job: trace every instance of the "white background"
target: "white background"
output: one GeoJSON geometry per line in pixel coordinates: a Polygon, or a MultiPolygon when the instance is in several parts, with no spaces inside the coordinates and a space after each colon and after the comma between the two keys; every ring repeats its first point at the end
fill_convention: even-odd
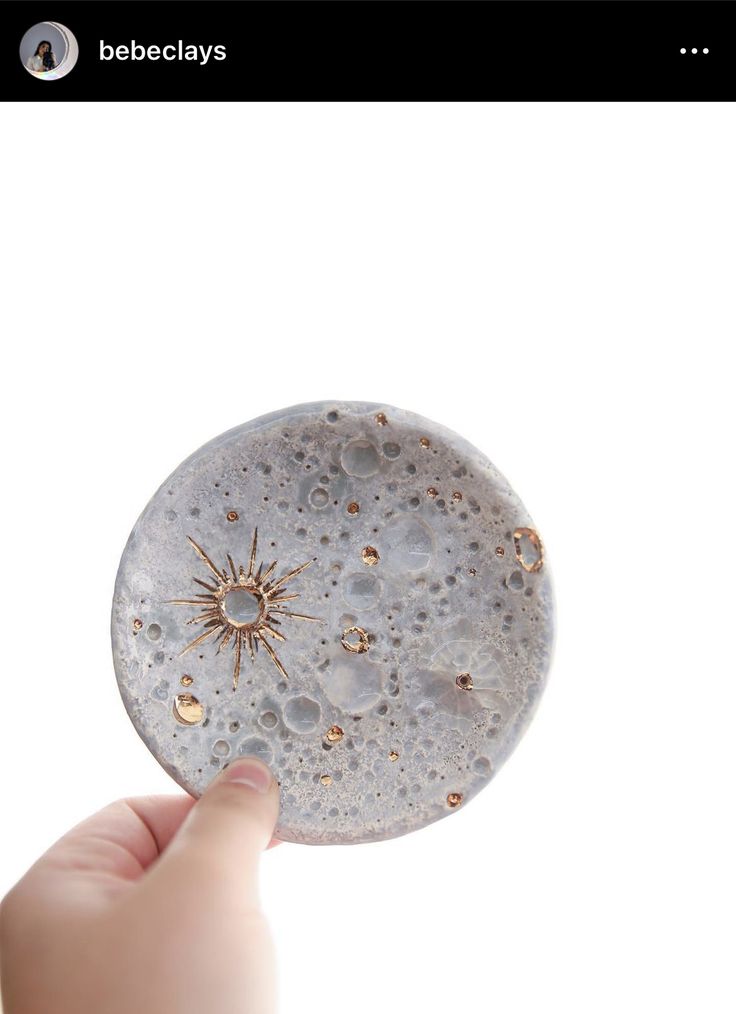
{"type": "Polygon", "coordinates": [[[733,375],[736,179],[733,105],[223,106],[219,105],[28,105],[5,106],[0,116],[4,149],[0,249],[2,356],[2,885],[6,889],[58,834],[115,796],[174,789],[131,727],[116,688],[109,646],[109,610],[118,559],[135,518],[159,483],[192,450],[228,427],[291,403],[325,398],[368,399],[404,406],[454,428],[488,453],[520,493],[545,538],[558,601],[558,639],[551,681],[530,732],[495,782],[476,800],[441,823],[392,843],[340,848],[281,847],[264,858],[263,895],[279,947],[284,1011],[491,1011],[506,1014],[733,1011],[734,814],[733,375]]]}

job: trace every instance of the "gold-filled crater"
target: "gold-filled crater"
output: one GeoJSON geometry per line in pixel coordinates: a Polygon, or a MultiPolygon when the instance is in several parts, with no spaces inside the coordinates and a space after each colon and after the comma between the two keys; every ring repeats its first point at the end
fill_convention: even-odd
{"type": "Polygon", "coordinates": [[[182,725],[190,726],[199,724],[202,720],[204,713],[204,708],[200,701],[191,693],[179,693],[174,700],[173,711],[175,719],[182,725]]]}
{"type": "Polygon", "coordinates": [[[531,573],[537,572],[542,568],[544,561],[544,547],[538,534],[533,528],[521,527],[514,530],[513,539],[516,558],[524,570],[531,573]]]}
{"type": "Polygon", "coordinates": [[[469,691],[473,689],[473,680],[471,674],[467,672],[458,674],[455,681],[458,688],[465,691],[469,691]]]}
{"type": "Polygon", "coordinates": [[[341,642],[346,651],[353,653],[363,653],[368,651],[369,647],[369,640],[367,632],[363,628],[356,626],[352,626],[345,629],[341,638],[341,642]]]}

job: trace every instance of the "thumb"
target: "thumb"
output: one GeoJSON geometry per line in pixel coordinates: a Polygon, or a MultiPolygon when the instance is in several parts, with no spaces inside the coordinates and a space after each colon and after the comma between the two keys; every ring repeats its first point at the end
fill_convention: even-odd
{"type": "Polygon", "coordinates": [[[156,872],[158,880],[173,875],[179,884],[183,882],[198,885],[217,881],[256,891],[258,866],[261,853],[270,842],[278,815],[279,801],[278,786],[268,767],[256,758],[248,757],[233,761],[210,785],[191,810],[160,860],[156,872]]]}

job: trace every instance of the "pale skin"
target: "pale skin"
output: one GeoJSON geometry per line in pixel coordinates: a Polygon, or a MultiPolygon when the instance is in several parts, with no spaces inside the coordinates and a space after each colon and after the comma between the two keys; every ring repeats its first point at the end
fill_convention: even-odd
{"type": "Polygon", "coordinates": [[[147,797],[117,801],[71,830],[42,856],[3,900],[0,910],[0,962],[3,1014],[247,1014],[272,1014],[276,1008],[274,959],[271,939],[258,899],[258,871],[261,854],[271,841],[279,807],[278,788],[267,767],[257,760],[248,757],[231,763],[197,802],[187,796],[147,797]]]}

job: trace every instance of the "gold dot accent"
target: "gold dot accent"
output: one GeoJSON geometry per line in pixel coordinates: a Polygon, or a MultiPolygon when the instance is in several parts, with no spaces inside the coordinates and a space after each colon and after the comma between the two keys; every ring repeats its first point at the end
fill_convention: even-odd
{"type": "Polygon", "coordinates": [[[353,516],[358,514],[360,510],[360,507],[358,503],[353,501],[347,505],[347,510],[348,514],[353,516]]]}
{"type": "Polygon", "coordinates": [[[458,675],[455,680],[456,684],[461,690],[468,691],[473,690],[473,680],[471,674],[466,672],[463,672],[458,675]]]}
{"type": "Polygon", "coordinates": [[[181,677],[180,682],[182,686],[188,687],[192,685],[194,681],[190,675],[186,674],[181,677]]]}
{"type": "Polygon", "coordinates": [[[463,794],[456,792],[450,792],[446,798],[447,805],[451,808],[457,808],[462,803],[463,799],[463,794]]]}
{"type": "Polygon", "coordinates": [[[505,550],[503,546],[497,546],[495,550],[496,555],[502,558],[505,554],[505,550]]]}
{"type": "Polygon", "coordinates": [[[388,422],[386,415],[382,412],[376,413],[375,419],[376,423],[380,426],[387,426],[388,422]]]}
{"type": "Polygon", "coordinates": [[[477,575],[477,571],[476,569],[471,567],[468,571],[469,576],[473,577],[477,575]]]}
{"type": "Polygon", "coordinates": [[[143,622],[140,618],[133,619],[133,627],[135,631],[141,630],[143,626],[143,622]]]}
{"type": "Polygon", "coordinates": [[[399,757],[399,753],[393,750],[389,752],[388,757],[390,761],[395,762],[399,757]]]}
{"type": "Polygon", "coordinates": [[[438,490],[434,487],[429,487],[426,491],[428,497],[435,499],[438,495],[438,490]]]}
{"type": "Polygon", "coordinates": [[[363,653],[368,651],[369,647],[369,641],[367,633],[363,628],[356,626],[352,626],[345,629],[341,638],[341,642],[346,651],[353,653],[363,653]],[[358,641],[348,639],[353,635],[357,635],[358,641]]]}
{"type": "Polygon", "coordinates": [[[419,439],[419,445],[426,449],[431,446],[431,441],[425,435],[419,439]]]}
{"type": "Polygon", "coordinates": [[[175,697],[173,708],[174,716],[179,723],[183,725],[190,726],[198,724],[202,720],[204,713],[204,708],[197,698],[190,693],[181,693],[175,697]]]}
{"type": "Polygon", "coordinates": [[[343,729],[337,725],[333,725],[326,731],[325,737],[329,743],[333,743],[341,741],[344,735],[343,729]]]}
{"type": "Polygon", "coordinates": [[[513,534],[513,538],[516,557],[522,568],[528,572],[537,572],[542,568],[544,560],[544,549],[541,540],[536,531],[530,528],[521,527],[515,530],[513,534]],[[536,558],[530,562],[524,558],[521,542],[523,537],[527,537],[536,554],[536,558]]]}
{"type": "Polygon", "coordinates": [[[375,547],[369,545],[369,546],[364,547],[361,554],[363,562],[368,566],[375,566],[379,561],[380,557],[378,551],[375,547]]]}
{"type": "Polygon", "coordinates": [[[463,500],[463,496],[462,492],[458,491],[454,491],[452,494],[452,498],[453,502],[460,502],[463,500]]]}
{"type": "Polygon", "coordinates": [[[330,786],[333,781],[332,777],[329,774],[325,774],[320,777],[320,781],[322,785],[326,786],[330,786]]]}
{"type": "Polygon", "coordinates": [[[235,522],[239,520],[239,515],[236,511],[232,510],[227,513],[226,517],[229,522],[235,522]]]}

